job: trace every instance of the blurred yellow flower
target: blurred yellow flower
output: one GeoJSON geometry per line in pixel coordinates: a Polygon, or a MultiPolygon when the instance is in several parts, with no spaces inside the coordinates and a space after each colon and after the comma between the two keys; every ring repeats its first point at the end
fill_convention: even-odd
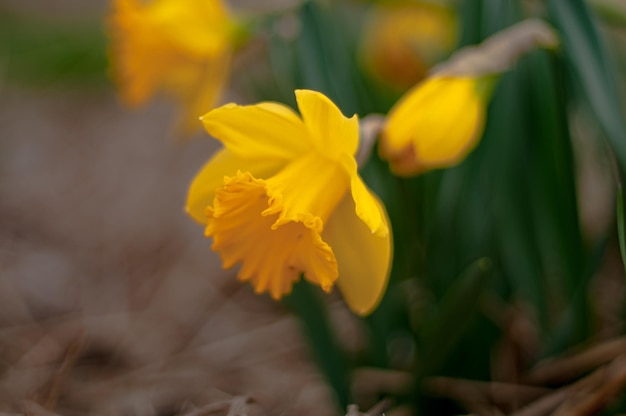
{"type": "Polygon", "coordinates": [[[486,107],[490,94],[492,81],[491,77],[470,77],[432,76],[413,88],[390,110],[382,130],[379,150],[382,157],[389,161],[393,173],[402,176],[412,176],[431,169],[447,167],[458,164],[476,145],[484,129],[486,107]]]}
{"type": "Polygon", "coordinates": [[[499,75],[511,68],[520,57],[538,47],[553,49],[559,45],[558,38],[550,26],[538,19],[527,19],[493,35],[476,46],[468,46],[459,50],[449,59],[432,70],[430,76],[407,92],[389,112],[380,132],[379,155],[389,161],[393,173],[402,176],[412,176],[431,169],[448,167],[460,163],[476,145],[484,130],[486,109],[499,75]]]}
{"type": "Polygon", "coordinates": [[[111,51],[112,75],[119,86],[122,100],[132,107],[146,102],[156,91],[162,91],[176,100],[182,107],[181,127],[186,134],[200,127],[198,118],[216,105],[227,81],[233,45],[237,30],[221,0],[114,0],[112,16],[109,23],[112,41],[111,51]]]}
{"type": "Polygon", "coordinates": [[[447,56],[456,43],[458,29],[455,15],[450,9],[443,6],[430,3],[411,1],[404,1],[381,4],[373,7],[365,26],[361,47],[361,57],[367,69],[377,78],[391,86],[401,89],[407,89],[423,78],[429,68],[447,56]]]}
{"type": "Polygon", "coordinates": [[[354,157],[358,146],[359,127],[357,117],[346,118],[328,98],[317,92],[297,89],[296,96],[301,117],[284,105],[268,102],[247,106],[229,104],[209,112],[201,119],[207,131],[222,142],[225,148],[217,153],[199,172],[190,186],[186,210],[194,219],[206,225],[206,235],[213,238],[212,248],[219,253],[225,269],[241,263],[238,279],[252,283],[257,293],[268,292],[276,300],[289,293],[293,284],[303,274],[305,279],[328,292],[337,283],[347,303],[354,312],[363,315],[370,313],[379,303],[387,284],[391,255],[391,243],[389,225],[384,207],[359,177],[354,157]]]}

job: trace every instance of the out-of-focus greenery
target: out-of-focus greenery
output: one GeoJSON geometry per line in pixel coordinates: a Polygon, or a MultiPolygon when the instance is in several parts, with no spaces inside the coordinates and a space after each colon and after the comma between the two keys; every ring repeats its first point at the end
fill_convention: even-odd
{"type": "Polygon", "coordinates": [[[99,20],[70,23],[52,21],[41,18],[32,18],[0,8],[0,75],[8,81],[43,86],[54,84],[104,84],[107,80],[106,40],[102,28],[103,22],[99,20]]]}
{"type": "MultiPolygon", "coordinates": [[[[514,69],[502,76],[489,109],[486,129],[479,146],[461,165],[410,179],[394,178],[375,152],[361,172],[367,183],[384,201],[393,224],[395,253],[391,282],[379,309],[361,322],[368,336],[368,351],[352,357],[339,348],[316,290],[300,282],[286,303],[299,315],[316,359],[343,406],[351,402],[349,383],[351,370],[362,365],[406,371],[416,376],[415,388],[399,399],[416,404],[423,414],[457,414],[463,411],[452,402],[422,395],[421,383],[424,378],[437,375],[490,381],[493,373],[493,354],[508,332],[506,316],[520,308],[537,331],[537,343],[521,365],[526,369],[541,360],[590,341],[597,331],[596,299],[590,298],[590,283],[604,262],[609,249],[617,244],[616,227],[607,228],[599,235],[585,236],[581,228],[576,153],[571,125],[573,109],[583,111],[599,130],[593,143],[601,149],[610,144],[605,163],[614,157],[622,172],[626,167],[626,134],[620,86],[612,61],[625,58],[608,51],[593,14],[582,0],[550,0],[533,15],[516,1],[465,0],[457,2],[462,28],[461,46],[479,43],[490,35],[528,17],[544,17],[557,28],[563,46],[556,52],[536,51],[520,60],[514,69]]],[[[240,85],[255,101],[275,100],[295,107],[293,89],[306,88],[323,92],[347,114],[386,113],[399,96],[376,83],[360,66],[357,57],[358,41],[368,4],[361,2],[305,2],[297,9],[264,18],[257,26],[267,44],[267,73],[253,70],[239,75],[240,85]],[[276,28],[287,25],[294,26],[288,34],[276,28]]],[[[103,82],[106,74],[106,46],[100,23],[88,22],[75,27],[20,18],[0,11],[0,63],[5,78],[34,84],[71,81],[103,82]]],[[[626,411],[626,403],[618,403],[612,411],[626,411]]],[[[623,218],[623,205],[618,206],[618,217],[623,218]]]]}

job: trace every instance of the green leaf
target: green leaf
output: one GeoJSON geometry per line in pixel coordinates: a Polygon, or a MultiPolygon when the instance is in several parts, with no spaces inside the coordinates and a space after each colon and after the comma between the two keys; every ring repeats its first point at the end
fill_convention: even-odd
{"type": "Polygon", "coordinates": [[[621,187],[618,188],[617,203],[617,222],[618,234],[620,250],[625,271],[626,269],[626,231],[624,221],[624,211],[623,192],[621,187]]]}
{"type": "Polygon", "coordinates": [[[352,402],[350,392],[348,367],[343,352],[334,334],[325,305],[320,295],[320,291],[302,279],[294,285],[292,294],[285,299],[285,303],[291,308],[300,321],[303,332],[313,356],[321,372],[336,394],[339,406],[343,410],[352,402]]]}
{"type": "Polygon", "coordinates": [[[445,361],[447,356],[455,346],[471,323],[478,306],[481,293],[485,290],[487,279],[492,268],[492,261],[487,258],[481,258],[470,265],[448,290],[442,299],[433,317],[425,321],[418,333],[423,343],[421,369],[421,375],[431,374],[445,361]]]}
{"type": "Polygon", "coordinates": [[[554,23],[561,32],[563,47],[571,69],[583,90],[600,125],[611,144],[622,170],[626,169],[626,133],[623,121],[623,113],[619,95],[619,90],[612,63],[592,15],[587,6],[583,0],[548,0],[548,6],[550,15],[554,23]]]}

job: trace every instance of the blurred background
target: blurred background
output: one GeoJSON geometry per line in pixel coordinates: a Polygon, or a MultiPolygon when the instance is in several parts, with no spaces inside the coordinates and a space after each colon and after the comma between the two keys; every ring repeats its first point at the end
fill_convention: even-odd
{"type": "Polygon", "coordinates": [[[376,313],[364,319],[354,317],[336,293],[327,298],[302,283],[284,303],[276,303],[236,280],[234,271],[224,271],[203,232],[183,211],[187,185],[219,144],[200,130],[187,141],[176,140],[177,105],[161,95],[136,110],[124,107],[109,76],[107,20],[112,5],[105,0],[3,1],[0,5],[0,411],[7,414],[208,415],[341,415],[353,402],[370,415],[457,415],[626,414],[626,359],[624,273],[618,231],[623,215],[617,192],[626,160],[623,102],[626,70],[626,11],[620,2],[472,0],[458,2],[368,1],[238,1],[229,3],[234,13],[250,21],[250,36],[236,51],[223,103],[274,100],[295,107],[294,88],[311,88],[325,93],[348,115],[386,113],[402,94],[461,46],[477,44],[495,32],[528,17],[544,17],[556,27],[563,43],[558,52],[535,50],[502,76],[489,108],[485,132],[479,147],[460,165],[406,180],[393,177],[375,151],[361,174],[387,205],[395,232],[394,265],[389,289],[376,313]]]}

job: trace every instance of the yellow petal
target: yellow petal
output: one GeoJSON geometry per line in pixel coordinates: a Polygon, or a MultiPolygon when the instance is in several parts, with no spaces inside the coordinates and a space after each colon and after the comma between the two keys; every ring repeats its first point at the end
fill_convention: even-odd
{"type": "MultiPolygon", "coordinates": [[[[346,196],[342,200],[329,220],[322,236],[332,248],[337,260],[339,275],[337,282],[345,300],[351,310],[362,316],[367,315],[374,310],[382,298],[387,286],[391,266],[392,254],[392,240],[390,232],[383,236],[374,235],[360,218],[355,215],[355,206],[352,198],[346,196]]],[[[389,223],[382,205],[374,196],[373,198],[379,209],[384,215],[383,219],[385,227],[389,229],[389,223]]]]}
{"type": "Polygon", "coordinates": [[[198,74],[195,81],[187,88],[181,88],[179,91],[181,104],[185,107],[180,124],[180,130],[184,136],[188,136],[198,130],[201,125],[200,117],[217,105],[222,95],[223,90],[228,81],[230,65],[230,53],[227,53],[215,61],[206,63],[203,67],[198,67],[198,74]]]}
{"type": "Polygon", "coordinates": [[[164,42],[160,35],[154,32],[145,17],[145,13],[141,5],[135,0],[116,0],[109,23],[112,40],[109,53],[112,66],[111,72],[114,79],[120,88],[120,96],[125,103],[130,106],[137,106],[148,100],[157,88],[163,75],[167,70],[171,61],[166,51],[158,45],[164,42]],[[159,62],[159,65],[148,65],[147,62],[159,62]]]}
{"type": "Polygon", "coordinates": [[[206,229],[207,236],[213,237],[213,249],[220,254],[225,268],[231,267],[238,263],[243,263],[237,277],[241,280],[251,282],[257,293],[269,292],[273,298],[277,299],[290,292],[293,284],[303,272],[306,279],[329,291],[337,278],[337,264],[332,250],[322,239],[317,231],[308,227],[306,220],[289,222],[277,228],[272,226],[277,220],[279,213],[263,214],[268,206],[271,195],[264,180],[255,179],[250,173],[239,172],[234,176],[225,180],[224,187],[217,190],[213,209],[209,210],[211,218],[206,229]]]}
{"type": "Polygon", "coordinates": [[[413,143],[417,157],[427,167],[449,166],[457,163],[465,157],[475,146],[482,132],[484,125],[485,104],[477,86],[477,79],[462,79],[452,85],[448,85],[441,93],[441,95],[429,110],[424,112],[423,129],[431,132],[421,137],[415,136],[413,143]],[[449,121],[442,125],[441,120],[449,121]]]}
{"type": "Polygon", "coordinates": [[[220,0],[155,0],[144,2],[133,0],[115,0],[113,12],[110,21],[110,32],[113,40],[110,53],[113,76],[120,87],[120,94],[124,102],[132,106],[142,104],[158,91],[163,92],[178,101],[184,111],[182,125],[186,133],[201,127],[197,119],[216,104],[226,81],[235,34],[235,26],[220,0]]]}
{"type": "Polygon", "coordinates": [[[261,158],[246,160],[239,158],[225,148],[215,153],[213,157],[205,164],[192,181],[188,193],[186,205],[186,211],[193,219],[202,224],[206,224],[208,220],[207,213],[207,207],[213,205],[216,189],[221,188],[224,184],[224,180],[225,176],[232,176],[236,174],[238,170],[244,167],[255,175],[262,177],[271,175],[278,171],[282,166],[282,164],[273,159],[265,159],[261,158]]]}
{"type": "Polygon", "coordinates": [[[391,153],[400,151],[411,142],[411,140],[417,133],[415,131],[421,113],[429,110],[428,106],[437,101],[442,90],[445,90],[446,80],[442,78],[430,78],[425,81],[417,85],[406,93],[393,107],[388,114],[386,124],[383,131],[384,137],[384,143],[385,150],[391,153]]]}
{"type": "Polygon", "coordinates": [[[154,31],[160,33],[168,42],[170,47],[179,49],[190,56],[202,59],[222,53],[224,49],[230,46],[234,23],[229,18],[228,14],[221,0],[153,0],[144,5],[145,19],[149,19],[154,31]]]}
{"type": "Polygon", "coordinates": [[[439,78],[435,77],[428,80],[407,93],[404,97],[390,112],[382,134],[381,155],[390,161],[392,169],[396,174],[411,175],[428,169],[450,166],[459,162],[475,147],[484,127],[485,107],[485,99],[479,87],[480,79],[470,78],[439,78]]]}
{"type": "Polygon", "coordinates": [[[207,132],[222,142],[226,148],[236,155],[243,158],[273,158],[283,160],[290,160],[305,152],[311,146],[307,142],[306,133],[302,121],[289,107],[276,103],[267,102],[254,105],[242,106],[234,104],[228,104],[211,111],[201,118],[207,132]]]}
{"type": "Polygon", "coordinates": [[[384,210],[378,200],[374,195],[367,187],[358,174],[357,168],[357,164],[354,158],[349,158],[344,156],[342,159],[343,166],[350,175],[350,184],[352,197],[354,201],[356,215],[362,220],[372,233],[382,237],[388,235],[389,229],[386,220],[386,215],[384,210]]]}
{"type": "Polygon", "coordinates": [[[280,212],[274,228],[291,221],[304,221],[308,218],[315,218],[318,223],[306,225],[318,232],[322,232],[323,224],[339,202],[348,191],[350,176],[341,164],[317,152],[311,152],[286,165],[279,173],[267,180],[267,186],[272,196],[270,200],[270,207],[266,210],[266,214],[280,212]]]}
{"type": "Polygon", "coordinates": [[[352,118],[346,118],[332,101],[319,92],[308,90],[295,90],[299,110],[301,114],[314,147],[325,154],[333,157],[346,153],[352,156],[356,153],[358,147],[359,133],[358,118],[355,114],[352,118]]]}

